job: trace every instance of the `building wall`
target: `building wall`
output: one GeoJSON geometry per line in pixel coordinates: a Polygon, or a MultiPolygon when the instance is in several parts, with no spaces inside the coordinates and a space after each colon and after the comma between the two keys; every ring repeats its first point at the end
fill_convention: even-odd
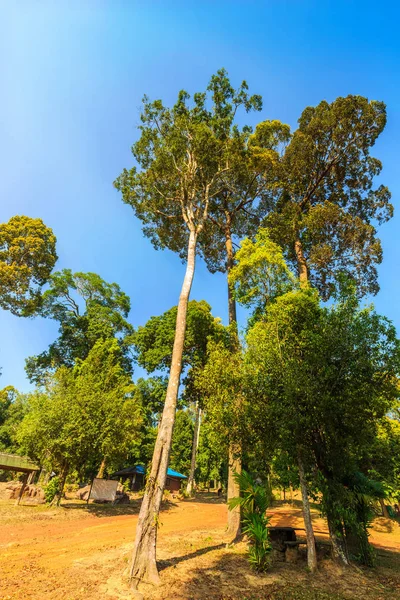
{"type": "Polygon", "coordinates": [[[181,487],[181,480],[182,479],[169,476],[167,476],[165,489],[170,490],[168,491],[175,492],[180,491],[181,487]]]}

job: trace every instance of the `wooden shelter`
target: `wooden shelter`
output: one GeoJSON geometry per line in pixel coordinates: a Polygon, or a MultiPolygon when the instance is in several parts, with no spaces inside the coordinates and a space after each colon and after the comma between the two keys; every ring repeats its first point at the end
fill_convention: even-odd
{"type": "Polygon", "coordinates": [[[10,454],[0,453],[0,470],[5,470],[24,473],[22,485],[16,504],[19,504],[29,479],[31,479],[36,472],[40,471],[40,467],[30,459],[27,457],[10,454]]]}

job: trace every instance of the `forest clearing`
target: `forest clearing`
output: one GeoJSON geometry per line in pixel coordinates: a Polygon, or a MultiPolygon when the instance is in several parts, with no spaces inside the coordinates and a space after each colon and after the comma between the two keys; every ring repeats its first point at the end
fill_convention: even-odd
{"type": "MultiPolygon", "coordinates": [[[[248,567],[245,542],[229,545],[230,538],[226,533],[226,504],[213,493],[203,493],[193,500],[173,501],[162,507],[159,539],[159,568],[161,572],[161,587],[146,590],[146,598],[157,600],[206,600],[212,599],[237,600],[252,599],[345,600],[349,599],[394,600],[400,596],[400,525],[395,521],[377,518],[371,531],[371,541],[378,552],[378,564],[372,573],[367,570],[342,570],[326,557],[321,561],[319,574],[314,578],[307,573],[305,555],[301,555],[297,564],[276,564],[267,574],[257,575],[248,567]]],[[[121,578],[130,557],[137,522],[138,504],[118,507],[78,504],[71,499],[60,508],[21,506],[18,510],[3,502],[0,506],[0,599],[5,600],[40,599],[48,596],[55,600],[82,600],[132,598],[125,578],[121,578]]],[[[293,506],[279,501],[269,512],[272,525],[290,525],[304,527],[300,502],[295,500],[293,506]]],[[[328,533],[324,519],[313,509],[313,522],[319,539],[327,539],[328,533]]]]}

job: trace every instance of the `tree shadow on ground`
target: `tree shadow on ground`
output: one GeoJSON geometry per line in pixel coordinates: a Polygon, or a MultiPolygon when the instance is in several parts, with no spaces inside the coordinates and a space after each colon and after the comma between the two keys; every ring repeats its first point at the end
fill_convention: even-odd
{"type": "Polygon", "coordinates": [[[209,552],[220,549],[226,546],[225,542],[211,546],[204,547],[193,552],[166,560],[161,560],[157,561],[157,565],[159,572],[169,567],[175,566],[180,563],[203,555],[209,552]]]}
{"type": "Polygon", "coordinates": [[[373,523],[373,527],[374,531],[385,533],[392,533],[396,527],[396,529],[397,529],[399,525],[397,521],[394,519],[390,519],[382,517],[379,517],[374,519],[373,523]]]}
{"type": "Polygon", "coordinates": [[[208,504],[224,504],[227,502],[226,495],[218,496],[216,492],[208,492],[202,491],[197,493],[192,497],[185,499],[185,502],[205,503],[208,504]]]}
{"type": "Polygon", "coordinates": [[[232,553],[226,552],[215,561],[190,569],[183,588],[179,589],[179,598],[187,598],[191,600],[208,600],[212,598],[223,600],[345,600],[351,598],[355,600],[395,600],[400,589],[399,555],[387,552],[376,569],[354,568],[341,569],[331,560],[326,558],[319,561],[319,571],[314,575],[308,573],[306,567],[306,554],[302,553],[296,564],[286,563],[274,563],[265,574],[258,574],[249,567],[245,554],[232,553]]]}
{"type": "MultiPolygon", "coordinates": [[[[87,504],[82,502],[73,502],[61,503],[60,507],[67,510],[82,511],[97,517],[106,517],[126,515],[137,515],[140,510],[142,499],[135,499],[126,504],[98,503],[91,503],[87,504]]],[[[166,499],[162,504],[161,509],[162,512],[170,510],[178,505],[176,503],[166,499]]]]}

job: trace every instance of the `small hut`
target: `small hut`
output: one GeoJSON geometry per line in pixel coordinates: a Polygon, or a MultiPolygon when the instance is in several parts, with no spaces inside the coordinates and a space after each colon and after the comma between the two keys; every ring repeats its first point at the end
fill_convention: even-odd
{"type": "MultiPolygon", "coordinates": [[[[130,466],[116,472],[111,475],[112,478],[119,478],[123,481],[130,480],[130,491],[138,491],[144,487],[145,483],[145,474],[146,472],[144,467],[140,465],[130,466]]],[[[168,468],[165,489],[174,492],[181,490],[181,482],[188,478],[186,476],[172,469],[168,468]]]]}

